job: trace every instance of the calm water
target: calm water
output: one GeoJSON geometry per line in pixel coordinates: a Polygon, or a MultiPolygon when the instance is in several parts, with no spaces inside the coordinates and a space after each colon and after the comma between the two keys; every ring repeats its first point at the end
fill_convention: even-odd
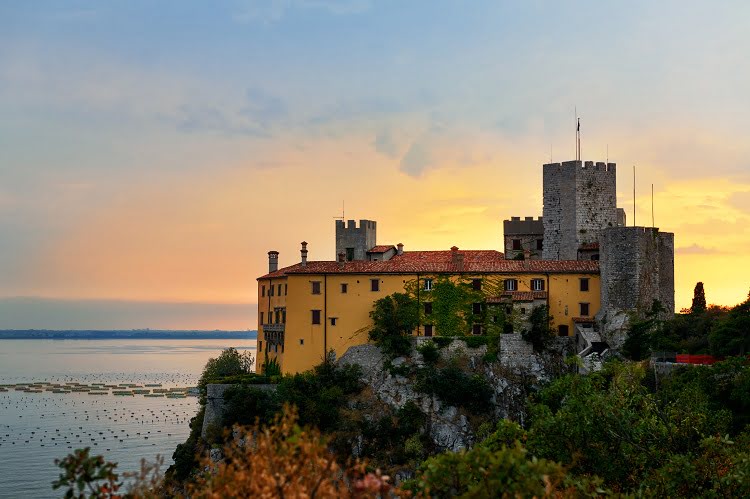
{"type": "MultiPolygon", "coordinates": [[[[52,491],[51,484],[59,475],[54,459],[63,457],[77,448],[91,447],[92,453],[104,455],[107,460],[118,462],[118,472],[139,470],[141,457],[153,461],[158,453],[165,457],[164,470],[171,462],[171,456],[177,444],[185,441],[189,432],[188,424],[198,407],[196,398],[147,398],[142,395],[126,396],[92,395],[85,393],[27,393],[8,388],[8,392],[0,392],[0,498],[33,497],[62,497],[62,491],[52,491]]],[[[102,384],[161,384],[161,389],[195,386],[206,361],[230,346],[255,353],[256,340],[0,340],[0,385],[36,382],[102,384]]]]}

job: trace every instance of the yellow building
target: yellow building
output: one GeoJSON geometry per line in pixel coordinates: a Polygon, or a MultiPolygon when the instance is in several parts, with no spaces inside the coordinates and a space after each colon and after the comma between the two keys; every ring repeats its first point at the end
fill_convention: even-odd
{"type": "MultiPolygon", "coordinates": [[[[502,252],[491,250],[465,251],[455,247],[445,251],[403,251],[403,246],[377,246],[366,252],[369,260],[352,260],[355,251],[338,251],[338,261],[307,261],[307,244],[303,242],[300,263],[278,270],[278,252],[269,252],[269,273],[258,279],[258,352],[256,366],[260,373],[266,360],[276,359],[285,373],[302,372],[321,362],[329,351],[339,356],[352,346],[367,343],[371,320],[369,315],[375,301],[388,295],[408,289],[415,293],[422,311],[422,322],[414,335],[429,336],[441,334],[430,322],[430,291],[436,279],[445,278],[467,282],[475,289],[483,291],[484,301],[474,305],[478,308],[500,306],[524,321],[534,307],[543,304],[548,306],[555,330],[561,335],[574,335],[576,322],[592,322],[600,306],[599,262],[595,261],[506,260],[502,252]]],[[[473,324],[470,333],[483,334],[482,325],[473,324]]]]}

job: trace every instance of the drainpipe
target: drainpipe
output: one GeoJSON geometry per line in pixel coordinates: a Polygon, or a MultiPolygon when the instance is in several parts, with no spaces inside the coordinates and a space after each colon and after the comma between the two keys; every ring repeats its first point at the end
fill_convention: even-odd
{"type": "Polygon", "coordinates": [[[324,327],[324,360],[327,364],[328,359],[327,354],[327,326],[328,322],[327,309],[327,274],[324,274],[324,319],[323,323],[324,327]]]}
{"type": "Polygon", "coordinates": [[[421,312],[422,310],[420,298],[420,275],[421,274],[417,273],[417,292],[418,314],[418,324],[417,329],[418,335],[419,337],[420,326],[421,328],[421,312]]]}

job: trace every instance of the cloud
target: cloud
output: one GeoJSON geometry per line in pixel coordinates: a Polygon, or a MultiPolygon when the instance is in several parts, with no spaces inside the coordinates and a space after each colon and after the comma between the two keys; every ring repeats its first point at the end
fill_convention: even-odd
{"type": "Polygon", "coordinates": [[[247,103],[244,108],[240,110],[240,114],[246,117],[259,126],[267,129],[271,127],[281,120],[287,117],[288,112],[286,104],[280,97],[267,93],[259,88],[249,88],[246,92],[247,103]]]}
{"type": "Polygon", "coordinates": [[[705,247],[695,243],[689,246],[676,248],[675,252],[679,254],[688,255],[702,255],[717,254],[721,253],[720,249],[705,247]]]}
{"type": "Polygon", "coordinates": [[[740,210],[747,213],[750,213],[750,191],[745,191],[741,192],[735,192],[730,195],[727,199],[727,203],[731,206],[740,210]]]}
{"type": "Polygon", "coordinates": [[[399,166],[400,170],[410,176],[417,177],[421,175],[425,169],[429,168],[435,164],[435,160],[427,143],[423,139],[418,139],[413,142],[408,150],[401,160],[399,166]]]}
{"type": "Polygon", "coordinates": [[[390,130],[384,130],[378,133],[377,133],[373,141],[373,148],[379,153],[391,158],[397,158],[400,153],[400,149],[393,134],[390,130]]]}

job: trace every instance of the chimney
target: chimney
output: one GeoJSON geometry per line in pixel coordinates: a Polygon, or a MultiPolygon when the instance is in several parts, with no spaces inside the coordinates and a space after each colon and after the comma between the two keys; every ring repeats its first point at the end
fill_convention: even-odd
{"type": "Polygon", "coordinates": [[[456,267],[458,271],[463,271],[464,255],[457,252],[459,248],[456,245],[451,248],[451,263],[456,267]]]}
{"type": "Polygon", "coordinates": [[[273,250],[268,252],[268,256],[269,272],[270,273],[274,272],[278,270],[278,258],[279,252],[273,250]]]}
{"type": "Polygon", "coordinates": [[[301,264],[302,266],[306,266],[307,262],[307,252],[308,254],[307,246],[307,242],[303,241],[301,244],[301,264]]]}
{"type": "Polygon", "coordinates": [[[345,265],[346,259],[346,253],[344,252],[339,252],[338,255],[338,264],[339,268],[343,269],[345,265]]]}
{"type": "Polygon", "coordinates": [[[524,254],[524,267],[525,269],[529,269],[530,267],[531,253],[530,249],[526,248],[528,249],[524,249],[523,256],[524,254]]]}
{"type": "Polygon", "coordinates": [[[402,243],[398,243],[397,246],[397,255],[402,255],[403,253],[403,249],[404,245],[402,243]]]}

